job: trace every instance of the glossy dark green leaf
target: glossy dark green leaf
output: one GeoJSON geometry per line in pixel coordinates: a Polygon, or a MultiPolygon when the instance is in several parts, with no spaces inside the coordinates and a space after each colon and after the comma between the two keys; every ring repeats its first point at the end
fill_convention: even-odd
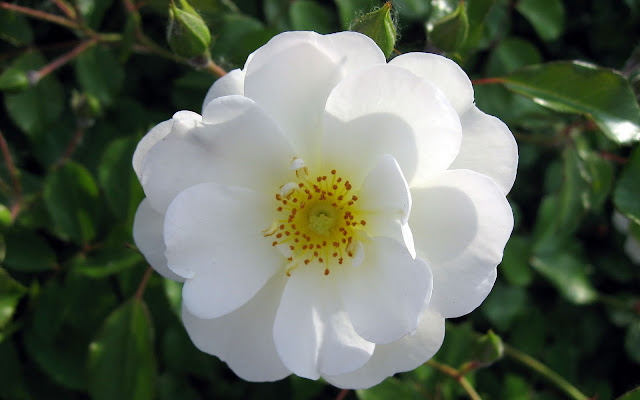
{"type": "Polygon", "coordinates": [[[20,14],[4,9],[0,9],[0,25],[3,29],[0,29],[0,39],[8,42],[15,46],[22,46],[31,43],[33,40],[33,32],[26,18],[20,14]]]}
{"type": "Polygon", "coordinates": [[[99,28],[104,17],[106,12],[109,8],[113,2],[113,0],[102,0],[98,1],[92,0],[75,0],[76,5],[84,19],[89,26],[93,28],[99,28]]]}
{"type": "Polygon", "coordinates": [[[490,76],[499,76],[511,72],[527,65],[536,64],[542,62],[542,57],[538,49],[531,42],[521,38],[515,37],[509,37],[499,43],[493,50],[489,58],[487,66],[487,74],[490,76]]]}
{"type": "Polygon", "coordinates": [[[19,92],[28,88],[29,84],[29,80],[27,76],[25,71],[15,66],[12,66],[4,71],[0,76],[0,91],[13,92],[19,92]]]}
{"type": "MultiPolygon", "coordinates": [[[[35,85],[19,93],[5,95],[5,106],[10,117],[24,132],[30,135],[43,131],[57,120],[64,110],[65,101],[62,87],[53,74],[49,74],[35,85]]],[[[45,59],[36,51],[26,53],[15,60],[12,67],[25,72],[36,71],[45,64],[45,59]]]]}
{"type": "Polygon", "coordinates": [[[29,394],[26,380],[23,371],[23,364],[19,356],[14,340],[9,339],[0,341],[0,367],[0,394],[4,400],[25,400],[33,398],[29,394]]]}
{"type": "Polygon", "coordinates": [[[625,338],[625,349],[629,357],[634,361],[640,365],[640,321],[637,320],[629,326],[626,333],[625,338]]]}
{"type": "Polygon", "coordinates": [[[168,370],[174,373],[182,375],[191,375],[205,379],[211,379],[213,370],[213,357],[207,354],[202,352],[196,348],[180,322],[176,321],[176,323],[167,329],[162,339],[162,352],[164,364],[168,370]]]}
{"type": "Polygon", "coordinates": [[[21,284],[13,279],[6,270],[0,267],[0,329],[4,328],[14,315],[16,307],[21,298],[26,294],[26,288],[21,284]]]}
{"type": "Polygon", "coordinates": [[[98,188],[92,176],[83,166],[70,161],[48,176],[45,183],[44,192],[44,197],[48,211],[54,223],[54,228],[61,236],[77,243],[87,243],[93,239],[97,232],[96,222],[99,214],[98,199],[98,188]]]}
{"type": "Polygon", "coordinates": [[[593,287],[587,275],[587,266],[584,260],[570,253],[559,252],[555,254],[532,258],[532,264],[536,270],[553,284],[563,297],[567,300],[575,304],[585,304],[593,302],[597,297],[597,293],[593,287]]]}
{"type": "Polygon", "coordinates": [[[629,161],[622,172],[616,185],[613,197],[614,202],[619,211],[640,225],[640,193],[640,146],[632,154],[629,161]]]}
{"type": "Polygon", "coordinates": [[[88,368],[89,372],[89,392],[94,400],[126,399],[139,400],[152,399],[154,395],[156,368],[153,350],[153,328],[145,305],[139,299],[132,299],[115,310],[107,319],[94,341],[91,343],[88,368]]]}
{"type": "Polygon", "coordinates": [[[50,270],[54,268],[56,264],[56,256],[54,251],[47,240],[32,231],[11,231],[7,233],[5,237],[6,253],[4,265],[8,268],[13,270],[27,272],[33,272],[50,270]]]}
{"type": "Polygon", "coordinates": [[[467,38],[469,29],[469,22],[464,2],[460,2],[453,12],[439,20],[435,21],[432,28],[430,29],[429,38],[433,45],[437,48],[446,52],[454,52],[460,48],[467,38]]]}
{"type": "Polygon", "coordinates": [[[470,53],[486,46],[479,45],[486,31],[486,21],[490,11],[494,6],[497,0],[473,0],[475,1],[466,2],[468,21],[469,19],[469,29],[467,38],[462,47],[462,53],[470,53]]]}
{"type": "Polygon", "coordinates": [[[617,400],[640,400],[640,386],[637,387],[627,392],[621,396],[616,399],[617,400]]]}
{"type": "Polygon", "coordinates": [[[132,222],[139,203],[144,197],[144,195],[131,166],[131,162],[137,143],[136,138],[123,138],[112,141],[105,151],[98,172],[98,178],[108,204],[114,214],[121,219],[126,219],[132,222]]]}
{"type": "Polygon", "coordinates": [[[505,248],[502,262],[499,267],[499,273],[502,274],[511,285],[520,286],[526,286],[530,284],[533,278],[533,272],[530,266],[529,261],[532,243],[530,238],[517,235],[513,235],[509,240],[505,248]]]}
{"type": "Polygon", "coordinates": [[[129,269],[144,263],[144,259],[141,254],[123,246],[119,249],[109,249],[106,251],[99,251],[97,254],[90,257],[80,256],[73,261],[74,269],[76,273],[91,278],[104,278],[118,273],[124,270],[129,269]]]}
{"type": "Polygon", "coordinates": [[[413,386],[405,384],[401,381],[393,377],[389,377],[381,383],[367,390],[356,390],[357,397],[361,400],[386,400],[391,398],[399,400],[412,400],[421,393],[413,386]]]}
{"type": "Polygon", "coordinates": [[[612,70],[578,62],[554,62],[526,67],[516,71],[504,78],[505,87],[531,98],[539,104],[556,111],[585,115],[591,118],[608,137],[618,143],[628,143],[640,139],[640,109],[628,81],[622,76],[612,70]]]}
{"type": "Polygon", "coordinates": [[[516,8],[532,25],[542,40],[548,41],[556,39],[564,32],[565,14],[564,6],[561,0],[519,0],[516,4],[516,8]]]}
{"type": "Polygon", "coordinates": [[[122,66],[111,49],[105,46],[93,46],[82,53],[76,58],[75,65],[77,79],[81,87],[89,94],[94,96],[106,105],[112,104],[116,95],[123,85],[125,76],[122,66]]]}
{"type": "Polygon", "coordinates": [[[487,298],[482,305],[481,309],[485,316],[491,321],[492,325],[500,332],[504,332],[509,328],[514,319],[524,312],[526,306],[527,296],[524,289],[517,287],[508,286],[498,283],[496,284],[487,298]]]}
{"type": "Polygon", "coordinates": [[[329,9],[319,3],[309,0],[296,0],[291,5],[289,9],[289,15],[293,29],[298,30],[308,30],[315,31],[319,33],[329,33],[335,31],[333,16],[329,9]]]}

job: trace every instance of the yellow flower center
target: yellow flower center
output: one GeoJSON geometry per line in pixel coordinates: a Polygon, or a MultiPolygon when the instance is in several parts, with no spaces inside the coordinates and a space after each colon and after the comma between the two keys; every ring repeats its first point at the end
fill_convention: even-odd
{"type": "Polygon", "coordinates": [[[358,217],[357,197],[350,182],[337,174],[336,170],[331,170],[328,175],[321,175],[311,178],[306,167],[300,167],[296,172],[296,181],[283,185],[275,196],[277,203],[277,215],[271,227],[263,231],[264,237],[273,237],[272,246],[282,246],[288,261],[286,272],[288,276],[301,265],[316,263],[324,266],[326,276],[330,271],[330,266],[343,264],[345,257],[354,257],[356,233],[366,225],[366,221],[358,217]]]}

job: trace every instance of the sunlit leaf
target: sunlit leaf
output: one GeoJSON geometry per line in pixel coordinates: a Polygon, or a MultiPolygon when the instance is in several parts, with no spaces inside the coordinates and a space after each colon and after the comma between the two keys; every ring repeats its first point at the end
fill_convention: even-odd
{"type": "Polygon", "coordinates": [[[633,153],[628,163],[621,174],[615,189],[613,199],[617,208],[629,218],[640,225],[640,146],[633,153]]]}

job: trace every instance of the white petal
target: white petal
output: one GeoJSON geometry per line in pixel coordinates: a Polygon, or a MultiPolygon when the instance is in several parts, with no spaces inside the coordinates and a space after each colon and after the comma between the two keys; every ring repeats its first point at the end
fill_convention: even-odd
{"type": "Polygon", "coordinates": [[[251,100],[240,96],[225,96],[211,101],[205,110],[202,122],[174,118],[173,128],[167,137],[152,148],[147,154],[143,163],[141,183],[153,207],[160,212],[164,211],[179,192],[191,186],[205,182],[209,182],[248,187],[266,193],[274,193],[287,177],[289,165],[293,157],[293,151],[279,129],[260,107],[251,100]]]}
{"type": "Polygon", "coordinates": [[[474,95],[472,84],[467,75],[457,63],[445,57],[436,54],[415,52],[417,53],[407,53],[394,58],[389,64],[401,67],[410,71],[420,77],[428,80],[442,91],[456,111],[461,115],[469,108],[473,105],[474,95]]]}
{"type": "Polygon", "coordinates": [[[205,183],[187,189],[179,194],[167,210],[164,232],[169,269],[188,279],[183,287],[183,302],[190,312],[200,318],[216,318],[231,312],[244,304],[256,294],[275,272],[283,268],[284,260],[282,256],[263,235],[261,230],[270,225],[273,214],[270,199],[250,189],[205,183]]]}
{"type": "Polygon", "coordinates": [[[171,130],[173,124],[173,120],[168,120],[158,124],[147,133],[140,141],[137,146],[132,159],[133,168],[139,180],[141,179],[141,171],[144,158],[149,150],[157,143],[165,138],[171,130]]]}
{"type": "Polygon", "coordinates": [[[332,35],[324,36],[311,32],[286,32],[273,38],[264,46],[256,51],[246,67],[245,94],[261,105],[278,123],[291,140],[298,153],[308,164],[313,165],[318,162],[316,155],[320,137],[320,126],[325,102],[331,90],[346,74],[375,62],[384,63],[384,57],[378,48],[374,50],[371,40],[362,35],[332,35]],[[343,37],[348,43],[337,45],[343,37]]]}
{"type": "Polygon", "coordinates": [[[514,183],[515,179],[518,161],[518,150],[516,141],[508,127],[499,119],[484,113],[474,106],[467,111],[461,118],[463,134],[460,152],[449,169],[470,169],[492,178],[505,194],[509,192],[514,183]]]}
{"type": "Polygon", "coordinates": [[[356,268],[346,266],[337,269],[338,283],[346,310],[357,333],[365,339],[375,343],[389,343],[415,330],[424,310],[430,299],[432,286],[432,278],[428,265],[422,260],[413,258],[404,245],[392,239],[381,237],[376,237],[364,243],[364,259],[361,265],[356,268]]]}
{"type": "Polygon", "coordinates": [[[290,371],[283,365],[276,351],[272,331],[275,316],[285,282],[284,275],[275,277],[264,286],[262,290],[246,304],[237,310],[222,317],[211,319],[201,319],[190,313],[187,307],[182,307],[182,318],[186,329],[192,341],[202,351],[216,356],[227,363],[232,370],[242,379],[250,381],[273,381],[281,379],[289,375],[290,371]]]}
{"type": "Polygon", "coordinates": [[[168,268],[165,253],[165,246],[163,234],[164,216],[153,209],[147,199],[143,199],[138,208],[134,219],[133,228],[133,238],[138,248],[150,265],[161,275],[166,278],[182,282],[184,278],[176,274],[168,268]]]}
{"type": "Polygon", "coordinates": [[[410,186],[416,185],[448,167],[457,155],[461,140],[461,125],[457,114],[440,91],[430,83],[401,68],[386,65],[373,67],[344,79],[332,92],[327,100],[323,131],[323,149],[326,165],[346,173],[354,183],[364,179],[364,174],[373,168],[383,154],[391,154],[397,161],[410,186]]]}
{"type": "Polygon", "coordinates": [[[430,305],[447,319],[467,314],[478,306],[489,293],[495,279],[496,267],[501,261],[504,247],[511,233],[513,226],[512,212],[503,192],[490,178],[470,170],[449,170],[429,182],[424,188],[412,189],[413,205],[410,222],[418,255],[427,261],[433,274],[433,293],[430,305]]]}
{"type": "Polygon", "coordinates": [[[209,102],[219,97],[231,95],[244,95],[244,79],[245,75],[243,70],[238,69],[234,69],[215,81],[206,94],[202,109],[204,111],[209,102]]]}
{"type": "Polygon", "coordinates": [[[373,355],[363,367],[353,372],[337,376],[323,376],[329,383],[340,388],[367,389],[381,382],[388,377],[400,372],[413,370],[427,361],[438,351],[444,339],[445,327],[444,319],[428,307],[422,318],[415,333],[407,335],[389,344],[377,345],[373,355]]]}
{"type": "Polygon", "coordinates": [[[335,277],[331,275],[325,276],[322,268],[315,266],[301,266],[292,272],[288,279],[276,317],[273,334],[277,350],[284,364],[296,375],[316,380],[321,375],[334,375],[353,371],[361,367],[370,357],[376,345],[366,341],[356,334],[340,302],[339,293],[335,286],[335,277]]]}

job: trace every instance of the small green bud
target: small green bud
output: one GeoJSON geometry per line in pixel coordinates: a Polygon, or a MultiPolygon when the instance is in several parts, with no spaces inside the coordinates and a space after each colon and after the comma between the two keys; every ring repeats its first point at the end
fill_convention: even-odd
{"type": "Polygon", "coordinates": [[[201,16],[190,6],[186,0],[175,0],[179,3],[180,8],[172,1],[169,8],[169,24],[167,34],[167,40],[171,49],[177,55],[189,59],[195,59],[204,58],[208,61],[210,57],[209,48],[211,41],[210,31],[201,16]]]}
{"type": "Polygon", "coordinates": [[[3,91],[14,92],[18,92],[26,89],[30,86],[30,82],[27,74],[23,70],[16,67],[11,67],[6,70],[0,75],[0,90],[3,91]]]}
{"type": "Polygon", "coordinates": [[[452,52],[460,48],[467,38],[469,29],[469,23],[464,1],[460,1],[457,8],[450,14],[435,22],[430,32],[429,37],[432,44],[439,49],[446,52],[452,52]]]}
{"type": "Polygon", "coordinates": [[[476,339],[473,346],[472,357],[473,362],[479,367],[485,367],[502,358],[504,351],[504,346],[501,338],[490,329],[486,334],[476,339]]]}
{"type": "Polygon", "coordinates": [[[392,54],[397,37],[396,29],[390,13],[392,6],[390,0],[379,9],[364,15],[354,20],[350,26],[350,30],[362,33],[373,39],[383,52],[387,58],[392,54]]]}

